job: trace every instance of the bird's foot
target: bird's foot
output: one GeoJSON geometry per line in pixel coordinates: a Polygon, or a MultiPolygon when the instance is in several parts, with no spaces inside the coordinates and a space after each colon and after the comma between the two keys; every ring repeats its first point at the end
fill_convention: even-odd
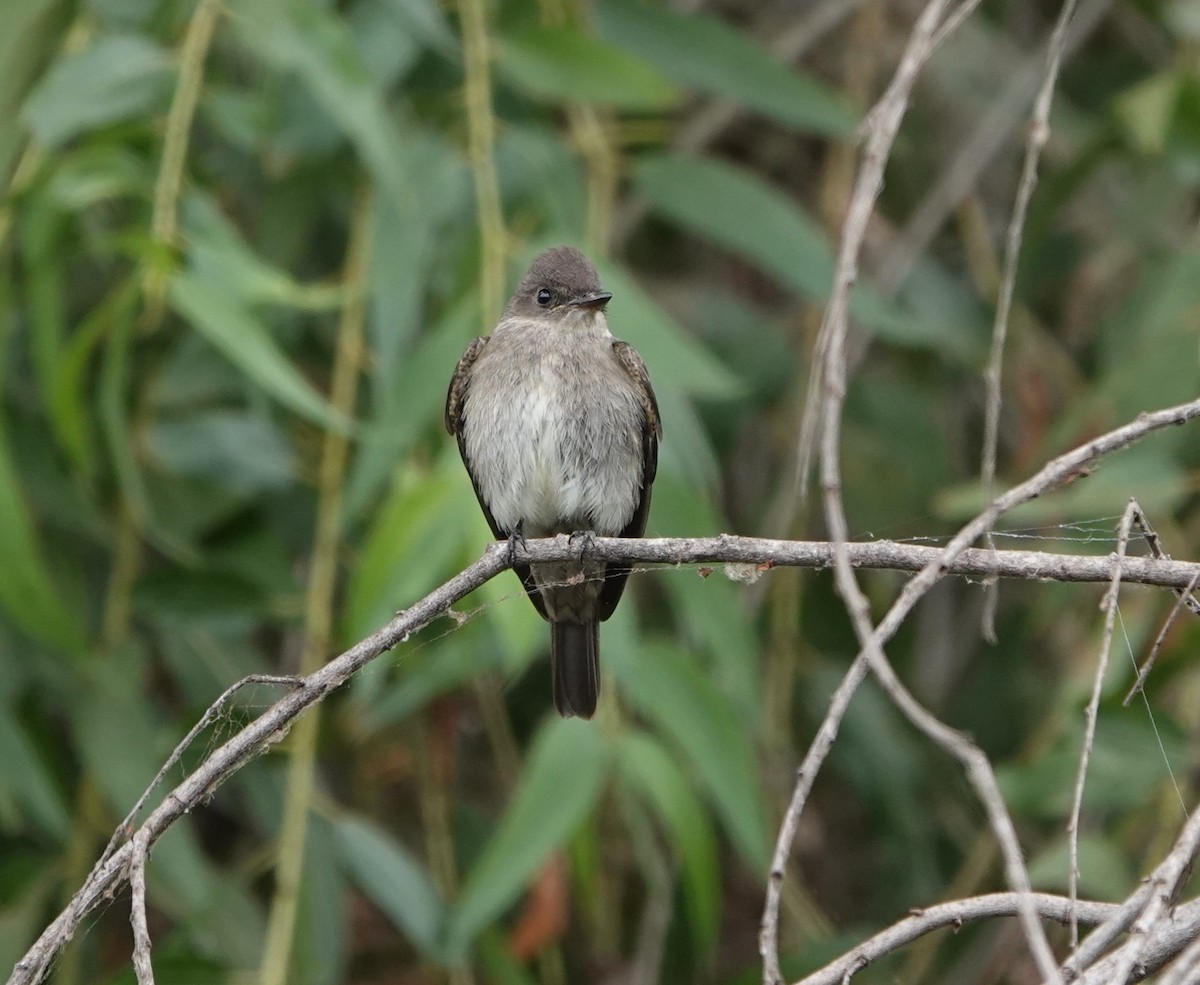
{"type": "Polygon", "coordinates": [[[508,537],[508,562],[510,566],[515,565],[517,561],[517,551],[518,545],[523,553],[526,549],[526,541],[523,531],[523,521],[517,523],[517,524],[508,537]]]}
{"type": "Polygon", "coordinates": [[[572,532],[569,536],[568,541],[571,546],[578,546],[581,559],[593,545],[595,538],[595,533],[591,530],[580,530],[572,532]]]}

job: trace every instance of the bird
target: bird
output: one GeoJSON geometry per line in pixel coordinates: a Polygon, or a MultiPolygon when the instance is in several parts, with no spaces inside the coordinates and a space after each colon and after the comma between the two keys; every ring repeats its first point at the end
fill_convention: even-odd
{"type": "Polygon", "coordinates": [[[538,255],[520,281],[491,334],[471,341],[457,364],[448,387],[444,423],[456,443],[480,505],[495,538],[511,542],[562,534],[585,537],[579,558],[561,562],[512,565],[536,611],[549,623],[553,701],[560,716],[590,719],[595,712],[600,689],[599,622],[609,619],[621,597],[632,565],[587,557],[586,541],[589,536],[640,537],[646,528],[662,430],[657,401],[643,359],[631,345],[611,335],[605,312],[612,295],[602,289],[595,265],[574,246],[557,246],[538,255]]]}

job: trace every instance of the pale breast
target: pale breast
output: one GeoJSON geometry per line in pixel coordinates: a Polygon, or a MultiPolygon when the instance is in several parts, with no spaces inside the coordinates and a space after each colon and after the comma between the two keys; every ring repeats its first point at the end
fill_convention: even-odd
{"type": "Polygon", "coordinates": [[[639,501],[642,476],[642,412],[640,399],[629,377],[611,355],[611,336],[570,332],[533,339],[521,333],[493,337],[472,371],[464,407],[464,436],[471,474],[498,526],[507,532],[523,520],[525,536],[589,529],[604,535],[618,535],[630,521],[639,501]]]}

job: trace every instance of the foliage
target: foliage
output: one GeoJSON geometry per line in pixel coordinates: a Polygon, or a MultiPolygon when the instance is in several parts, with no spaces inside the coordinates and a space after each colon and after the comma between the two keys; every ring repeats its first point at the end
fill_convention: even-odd
{"type": "MultiPolygon", "coordinates": [[[[461,19],[432,0],[249,0],[223,8],[207,0],[6,0],[0,12],[0,672],[0,967],[9,967],[68,896],[176,741],[227,686],[249,672],[291,672],[323,616],[306,592],[321,502],[340,516],[330,650],[353,642],[478,555],[489,535],[440,418],[446,382],[462,348],[494,314],[480,292],[479,159],[468,152],[461,19]],[[331,370],[363,304],[366,349],[355,399],[338,404],[331,370]],[[322,479],[321,458],[338,435],[351,443],[348,468],[322,479]],[[358,233],[370,242],[362,270],[348,246],[358,233]]],[[[754,586],[667,569],[634,576],[629,601],[604,630],[605,689],[597,722],[551,720],[545,630],[510,576],[481,589],[464,623],[440,622],[328,701],[322,724],[288,982],[590,980],[645,962],[660,942],[663,981],[751,981],[767,857],[795,765],[855,647],[827,575],[774,572],[754,586]]],[[[777,51],[811,23],[806,5],[719,4],[694,13],[637,0],[502,0],[488,8],[495,169],[506,227],[506,284],[541,245],[585,243],[601,263],[614,330],[645,355],[666,429],[649,535],[820,535],[820,517],[807,505],[791,518],[794,449],[815,320],[827,293],[854,132],[910,26],[892,4],[861,4],[795,66],[777,51]]],[[[1146,410],[1195,396],[1200,381],[1193,201],[1200,183],[1194,4],[1117,4],[1067,64],[1025,240],[1005,375],[1000,478],[1020,480],[1050,455],[1146,410]]],[[[1028,106],[991,114],[1039,63],[1051,10],[1016,0],[987,5],[936,56],[901,135],[853,312],[860,333],[847,414],[843,473],[855,536],[938,537],[980,502],[981,371],[1028,106]],[[936,203],[970,144],[999,130],[984,168],[942,215],[936,203]]],[[[961,782],[870,687],[857,698],[802,832],[785,906],[787,961],[797,974],[852,937],[934,899],[1002,885],[985,822],[961,782]]],[[[976,737],[997,763],[1039,886],[1064,883],[1063,823],[1100,624],[1097,588],[1004,585],[994,647],[979,643],[980,587],[946,584],[888,650],[923,702],[976,737]]],[[[215,983],[259,968],[271,910],[289,745],[257,761],[157,846],[149,870],[159,980],[215,983]]],[[[1179,821],[1197,729],[1197,626],[1179,622],[1140,705],[1119,706],[1132,670],[1118,659],[1107,684],[1085,813],[1084,892],[1122,895],[1179,821]]],[[[1137,496],[1175,557],[1200,555],[1199,444],[1184,431],[1154,438],[1016,518],[1047,550],[1107,550],[1127,496],[1137,496]]],[[[59,962],[58,983],[131,981],[124,911],[113,907],[59,962]]],[[[972,978],[1003,931],[985,926],[898,970],[930,980],[972,978]]],[[[1127,591],[1121,618],[1131,654],[1143,657],[1172,598],[1127,591]]],[[[261,690],[203,736],[185,766],[270,698],[261,690]]],[[[868,581],[877,602],[892,597],[893,576],[868,581]]],[[[863,972],[863,980],[892,980],[896,964],[863,972]]]]}

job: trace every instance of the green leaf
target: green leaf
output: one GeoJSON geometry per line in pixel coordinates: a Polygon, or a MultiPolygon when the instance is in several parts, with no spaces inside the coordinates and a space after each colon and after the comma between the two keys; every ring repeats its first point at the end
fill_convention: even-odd
{"type": "Polygon", "coordinates": [[[321,814],[310,815],[304,847],[304,872],[297,915],[298,932],[295,939],[293,961],[287,985],[338,985],[347,979],[347,954],[350,936],[347,932],[351,899],[338,850],[337,835],[334,823],[321,814]]]}
{"type": "MultiPolygon", "coordinates": [[[[1130,810],[1146,804],[1155,788],[1187,769],[1187,741],[1166,717],[1159,720],[1156,731],[1146,719],[1102,715],[1096,731],[1083,802],[1086,810],[1130,810]]],[[[997,778],[1011,810],[1030,817],[1051,819],[1064,817],[1070,807],[1079,760],[1079,735],[1073,733],[1064,737],[1055,749],[1032,762],[1008,764],[997,769],[997,778]]]]}
{"type": "Polygon", "coordinates": [[[28,89],[43,70],[51,53],[59,49],[60,36],[74,15],[70,6],[58,0],[5,0],[0,6],[0,89],[0,186],[7,187],[12,167],[27,139],[28,132],[19,112],[28,89]]]}
{"type": "Polygon", "coordinates": [[[68,239],[66,218],[40,187],[29,196],[24,209],[20,228],[23,266],[26,282],[30,330],[30,351],[33,365],[43,391],[49,391],[61,353],[67,322],[66,300],[68,296],[66,270],[68,239]]]}
{"type": "MultiPolygon", "coordinates": [[[[70,827],[70,819],[61,794],[48,768],[39,755],[34,744],[8,708],[0,707],[0,762],[4,762],[4,769],[0,771],[0,818],[8,812],[4,809],[9,802],[24,809],[32,825],[57,839],[65,841],[70,827]]],[[[18,824],[16,829],[21,830],[25,825],[18,824]]]]}
{"type": "Polygon", "coordinates": [[[236,303],[220,284],[183,271],[171,278],[168,295],[171,306],[255,383],[281,403],[314,422],[330,429],[343,432],[350,430],[352,424],[328,403],[298,372],[272,338],[265,325],[250,312],[236,303]]]}
{"type": "MultiPolygon", "coordinates": [[[[1194,399],[1198,391],[1196,311],[1200,308],[1200,250],[1184,249],[1146,258],[1136,285],[1119,309],[1100,323],[1097,332],[1099,343],[1096,361],[1097,384],[1090,396],[1115,423],[1131,418],[1146,409],[1194,399]],[[1147,381],[1153,381],[1153,392],[1148,392],[1147,381]]],[[[1179,431],[1172,440],[1188,448],[1194,447],[1194,438],[1179,431]]]]}
{"type": "Polygon", "coordinates": [[[1113,104],[1115,114],[1127,131],[1132,142],[1139,151],[1146,154],[1161,153],[1170,134],[1180,97],[1191,80],[1188,73],[1172,68],[1142,80],[1119,96],[1113,104]]]}
{"type": "Polygon", "coordinates": [[[154,180],[153,173],[146,160],[126,146],[109,144],[85,144],[59,160],[58,166],[47,182],[48,197],[64,212],[81,212],[100,202],[126,197],[143,198],[154,180]]]}
{"type": "Polygon", "coordinates": [[[135,304],[140,297],[140,285],[135,278],[116,285],[110,294],[92,310],[66,342],[60,357],[54,365],[49,397],[50,419],[59,440],[72,459],[85,474],[90,475],[94,468],[95,449],[92,439],[92,413],[88,403],[90,398],[88,376],[94,353],[106,334],[112,331],[115,324],[129,321],[133,316],[135,304]]]}
{"type": "MultiPolygon", "coordinates": [[[[1081,896],[1097,899],[1120,899],[1126,896],[1135,877],[1126,854],[1111,840],[1097,836],[1081,835],[1078,841],[1079,880],[1078,887],[1081,896]]],[[[1035,889],[1052,892],[1065,892],[1069,889],[1070,851],[1068,840],[1063,837],[1044,848],[1029,862],[1029,877],[1035,889]]]]}
{"type": "Polygon", "coordinates": [[[0,424],[0,556],[5,560],[0,566],[0,605],[20,628],[34,638],[65,653],[78,654],[86,650],[85,631],[76,614],[66,604],[54,586],[34,523],[22,495],[15,464],[5,431],[0,424]]]}
{"type": "Polygon", "coordinates": [[[632,731],[622,736],[618,746],[618,768],[622,777],[660,816],[682,861],[684,885],[689,914],[696,937],[702,948],[710,954],[716,943],[720,911],[720,869],[716,840],[705,809],[692,790],[687,778],[664,747],[650,734],[632,731]]]}
{"type": "Polygon", "coordinates": [[[128,118],[154,115],[165,109],[174,73],[170,53],[147,39],[137,35],[109,35],[101,38],[84,51],[66,57],[51,70],[31,94],[25,107],[25,119],[41,141],[53,149],[78,134],[128,118]]]}
{"type": "Polygon", "coordinates": [[[345,293],[340,286],[300,284],[284,271],[266,262],[247,245],[239,233],[210,198],[198,194],[187,197],[183,211],[184,237],[188,245],[188,263],[198,277],[213,283],[220,283],[225,291],[249,303],[280,304],[303,310],[339,310],[345,300],[345,293]]]}
{"type": "Polygon", "coordinates": [[[343,864],[351,879],[425,955],[434,955],[446,907],[429,875],[417,859],[396,840],[365,820],[350,817],[337,820],[335,827],[336,844],[343,864]]]}
{"type": "Polygon", "coordinates": [[[631,648],[610,648],[605,655],[606,664],[614,670],[623,695],[670,738],[707,789],[736,847],[756,871],[765,871],[769,854],[765,806],[758,782],[755,755],[747,722],[697,663],[675,647],[664,642],[643,642],[635,653],[631,648]]]}
{"type": "Polygon", "coordinates": [[[682,11],[632,0],[605,0],[593,9],[601,35],[647,61],[674,82],[719,95],[799,129],[830,135],[846,135],[857,123],[855,115],[843,99],[814,79],[789,67],[742,33],[699,10],[682,11]]]}
{"type": "Polygon", "coordinates": [[[247,0],[239,5],[234,25],[255,58],[264,58],[278,69],[298,76],[327,115],[353,143],[361,158],[381,186],[400,203],[419,192],[400,168],[403,144],[385,102],[384,93],[362,59],[346,22],[332,9],[311,0],[247,0]]]}
{"type": "Polygon", "coordinates": [[[609,763],[609,749],[602,735],[591,723],[568,719],[553,719],[539,732],[530,751],[520,783],[498,827],[468,875],[460,901],[453,912],[448,935],[448,952],[455,957],[463,955],[475,936],[510,905],[553,851],[561,846],[595,806],[609,763]]]}
{"type": "Polygon", "coordinates": [[[646,62],[602,39],[565,27],[537,27],[523,29],[506,35],[500,40],[498,70],[509,82],[534,96],[556,103],[567,101],[599,103],[630,110],[649,111],[668,109],[678,101],[679,92],[646,62]]]}
{"type": "MultiPolygon", "coordinates": [[[[822,230],[791,198],[752,173],[724,162],[678,154],[666,154],[644,160],[635,171],[635,186],[656,210],[745,258],[787,288],[819,302],[829,298],[835,259],[822,230]]],[[[978,342],[971,330],[979,326],[965,323],[957,307],[948,317],[939,317],[935,308],[914,312],[873,292],[867,285],[858,285],[851,294],[850,309],[853,317],[877,336],[895,344],[925,348],[951,347],[957,354],[978,352],[978,342]]]]}
{"type": "Polygon", "coordinates": [[[348,591],[343,639],[348,645],[373,631],[394,616],[397,605],[410,603],[432,587],[431,571],[448,570],[450,559],[460,551],[457,538],[447,534],[460,524],[461,511],[474,505],[462,491],[461,467],[446,459],[446,466],[431,474],[411,470],[399,475],[392,493],[378,511],[352,575],[348,591]],[[412,566],[412,558],[423,558],[422,565],[412,566]]]}
{"type": "Polygon", "coordinates": [[[636,168],[634,179],[636,189],[655,209],[686,226],[737,252],[777,279],[783,286],[820,300],[828,296],[834,265],[833,255],[820,226],[791,199],[752,174],[725,162],[676,154],[649,157],[636,168]]]}
{"type": "MultiPolygon", "coordinates": [[[[130,288],[122,293],[122,301],[114,303],[111,322],[102,359],[98,395],[100,422],[118,484],[127,506],[144,526],[155,528],[146,491],[145,480],[134,452],[134,431],[130,419],[128,400],[130,389],[130,350],[132,346],[134,305],[139,296],[135,282],[131,281],[130,288]]],[[[83,360],[86,354],[80,351],[76,356],[83,360]]]]}
{"type": "Polygon", "coordinates": [[[258,491],[283,488],[295,478],[295,456],[284,434],[263,413],[245,413],[233,410],[213,410],[175,419],[156,421],[147,432],[147,449],[162,467],[178,475],[202,480],[237,494],[250,494],[258,491]]]}
{"type": "Polygon", "coordinates": [[[347,484],[346,507],[348,516],[357,517],[380,491],[381,484],[385,482],[416,436],[426,430],[436,420],[439,437],[452,447],[453,441],[440,426],[450,377],[477,324],[477,311],[471,303],[461,303],[449,310],[404,359],[397,358],[393,377],[381,397],[378,415],[362,428],[359,454],[355,461],[347,484]]]}

